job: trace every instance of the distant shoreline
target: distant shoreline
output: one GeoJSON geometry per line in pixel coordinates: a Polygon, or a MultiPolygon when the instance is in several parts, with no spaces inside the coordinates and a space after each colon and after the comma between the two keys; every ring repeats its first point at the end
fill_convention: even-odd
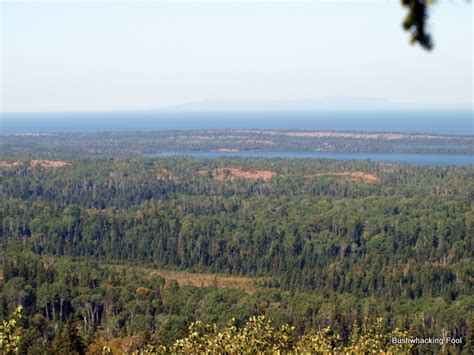
{"type": "MultiPolygon", "coordinates": [[[[353,154],[346,159],[371,159],[370,154],[375,154],[373,158],[377,160],[381,154],[391,154],[408,155],[409,158],[397,158],[397,162],[411,161],[413,154],[420,154],[424,157],[416,160],[422,162],[431,154],[436,156],[449,154],[467,157],[474,155],[474,136],[445,135],[431,134],[371,132],[364,131],[290,130],[268,129],[264,130],[246,129],[202,129],[196,130],[128,131],[105,132],[43,133],[18,133],[2,136],[2,154],[7,157],[26,156],[41,159],[53,157],[60,158],[81,156],[96,157],[127,157],[149,156],[159,152],[168,152],[200,154],[243,155],[260,153],[265,155],[286,156],[291,157],[308,154],[312,157],[335,153],[335,160],[342,154],[353,154]]],[[[395,155],[390,155],[381,160],[391,161],[395,155]]],[[[434,158],[434,162],[440,161],[434,158]]]]}
{"type": "Polygon", "coordinates": [[[0,134],[31,133],[51,133],[55,132],[70,133],[110,132],[115,131],[149,131],[229,129],[305,130],[318,131],[347,131],[393,133],[420,134],[455,135],[470,136],[474,135],[472,111],[356,111],[350,112],[338,111],[285,111],[277,112],[271,111],[245,112],[191,112],[142,111],[138,112],[96,112],[74,113],[0,113],[0,134]]]}
{"type": "Polygon", "coordinates": [[[282,158],[286,159],[290,158],[301,159],[307,158],[312,159],[349,160],[369,160],[379,162],[398,164],[435,165],[452,166],[474,166],[474,154],[463,154],[441,153],[434,154],[426,153],[381,153],[359,152],[296,152],[282,151],[278,152],[272,151],[247,151],[231,152],[213,151],[211,152],[164,152],[146,155],[148,157],[158,158],[163,157],[188,157],[202,159],[231,158],[282,158]]]}

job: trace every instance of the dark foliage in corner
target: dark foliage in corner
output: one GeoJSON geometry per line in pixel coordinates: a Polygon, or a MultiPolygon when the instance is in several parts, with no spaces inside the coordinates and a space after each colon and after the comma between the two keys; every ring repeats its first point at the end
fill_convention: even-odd
{"type": "Polygon", "coordinates": [[[405,18],[403,22],[403,26],[405,30],[411,32],[411,40],[410,40],[412,44],[417,43],[421,45],[425,49],[430,51],[433,47],[433,41],[431,35],[427,32],[428,6],[433,2],[430,0],[401,0],[402,5],[408,8],[409,11],[405,18]]]}

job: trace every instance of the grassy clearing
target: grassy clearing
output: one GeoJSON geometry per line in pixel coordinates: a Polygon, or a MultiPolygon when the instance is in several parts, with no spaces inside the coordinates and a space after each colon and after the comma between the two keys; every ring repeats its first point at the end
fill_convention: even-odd
{"type": "Polygon", "coordinates": [[[138,266],[113,265],[119,270],[126,268],[129,270],[132,269],[148,275],[155,275],[163,277],[167,281],[176,280],[180,286],[210,287],[225,288],[235,288],[240,289],[247,293],[252,294],[256,292],[259,287],[258,284],[263,279],[241,276],[233,276],[214,274],[194,273],[185,271],[156,269],[138,266]]]}

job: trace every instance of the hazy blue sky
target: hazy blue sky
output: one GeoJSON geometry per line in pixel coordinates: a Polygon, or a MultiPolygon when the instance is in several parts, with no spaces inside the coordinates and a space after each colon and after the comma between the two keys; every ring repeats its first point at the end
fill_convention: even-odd
{"type": "Polygon", "coordinates": [[[193,101],[224,99],[268,99],[277,100],[316,99],[324,97],[372,97],[405,102],[428,103],[472,103],[473,39],[472,6],[462,1],[452,3],[444,1],[433,7],[430,23],[436,43],[435,51],[429,53],[408,44],[408,34],[403,31],[400,24],[405,11],[397,1],[225,1],[160,1],[126,2],[65,1],[47,3],[4,1],[1,8],[2,36],[1,71],[2,111],[50,111],[151,109],[193,101]]]}

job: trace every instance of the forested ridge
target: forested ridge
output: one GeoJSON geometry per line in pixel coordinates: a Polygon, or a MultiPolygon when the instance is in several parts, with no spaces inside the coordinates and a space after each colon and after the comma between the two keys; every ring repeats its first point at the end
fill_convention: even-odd
{"type": "Polygon", "coordinates": [[[443,154],[447,153],[474,154],[474,138],[469,135],[451,135],[363,132],[286,130],[209,129],[207,130],[171,130],[144,132],[145,131],[80,133],[24,133],[1,135],[3,155],[13,157],[21,156],[34,158],[39,157],[74,158],[78,156],[100,157],[119,156],[125,157],[149,155],[161,152],[234,151],[276,151],[309,152],[319,151],[328,152],[379,152],[402,153],[430,153],[443,154]]]}
{"type": "MultiPolygon", "coordinates": [[[[473,269],[474,232],[473,193],[474,171],[472,167],[448,167],[397,165],[367,162],[341,162],[305,159],[241,159],[199,160],[184,158],[153,159],[149,158],[81,158],[54,165],[43,161],[33,163],[26,159],[5,160],[0,172],[0,232],[5,250],[4,285],[2,289],[2,313],[6,316],[20,304],[24,306],[22,353],[43,347],[54,353],[72,333],[68,327],[77,325],[77,337],[92,350],[109,343],[132,342],[131,350],[148,345],[168,345],[187,334],[187,326],[198,320],[223,326],[234,317],[240,325],[251,316],[264,315],[278,326],[290,323],[299,335],[327,326],[348,341],[355,322],[373,322],[382,316],[386,331],[400,327],[413,336],[461,336],[464,342],[448,349],[469,353],[473,329],[474,289],[473,269]],[[256,277],[254,292],[212,286],[200,287],[182,285],[136,269],[118,268],[113,265],[138,265],[151,269],[172,269],[208,273],[256,277]]],[[[438,349],[427,345],[419,351],[438,349]]]]}

